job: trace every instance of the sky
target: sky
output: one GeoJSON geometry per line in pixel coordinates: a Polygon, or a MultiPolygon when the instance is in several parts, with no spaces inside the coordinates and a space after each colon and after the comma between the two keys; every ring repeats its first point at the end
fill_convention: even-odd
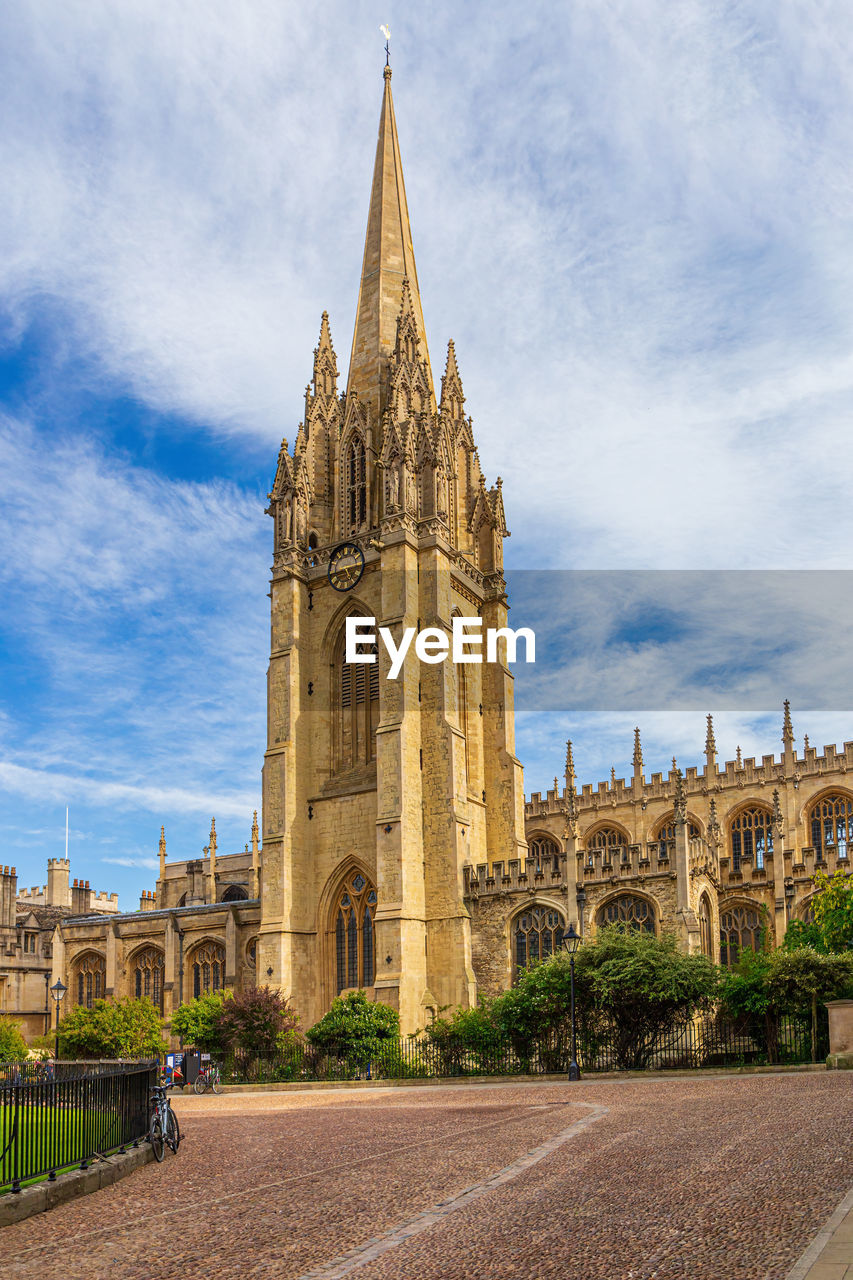
{"type": "Polygon", "coordinates": [[[537,625],[537,666],[516,671],[517,742],[528,792],[551,786],[572,736],[579,781],[630,775],[634,724],[642,728],[646,773],[701,762],[706,712],[713,711],[720,759],[779,752],[783,698],[790,696],[798,747],[853,739],[853,700],[846,644],[853,522],[850,483],[853,444],[852,27],[840,1],[611,0],[414,6],[368,0],[330,0],[322,12],[286,1],[26,0],[0,8],[0,678],[0,863],[17,865],[20,886],[44,883],[46,858],[64,853],[67,804],[72,874],[118,894],[126,910],[154,883],[161,823],[171,857],[199,856],[215,813],[221,853],[244,848],[260,798],[272,528],[263,511],[282,437],[294,440],[324,308],[342,367],[348,363],[382,86],[382,22],[391,24],[395,103],[427,334],[437,377],[452,336],[485,473],[503,478],[513,623],[537,625]]]}

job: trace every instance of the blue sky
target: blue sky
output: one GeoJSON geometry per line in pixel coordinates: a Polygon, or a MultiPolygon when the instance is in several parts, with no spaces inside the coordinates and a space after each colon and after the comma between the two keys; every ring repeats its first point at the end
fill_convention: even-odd
{"type": "Polygon", "coordinates": [[[582,780],[630,772],[633,724],[641,723],[647,771],[700,760],[706,710],[715,711],[720,756],[778,751],[783,696],[794,700],[795,731],[818,745],[853,737],[844,618],[851,543],[853,264],[849,139],[853,134],[853,37],[845,4],[702,0],[409,6],[333,0],[322,13],[281,0],[187,0],[178,7],[159,0],[25,0],[0,11],[0,576],[0,862],[17,864],[21,884],[42,883],[46,857],[63,851],[65,804],[70,805],[72,871],[132,905],[152,881],[161,822],[173,857],[198,855],[215,812],[222,852],[248,841],[263,749],[270,529],[262,512],[281,436],[294,437],[324,307],[342,366],[348,361],[382,82],[382,21],[391,24],[395,99],[429,344],[435,364],[453,336],[484,469],[503,476],[512,570],[561,571],[535,679],[518,679],[518,743],[529,791],[549,786],[571,734],[582,780]],[[817,597],[782,570],[834,570],[817,597]],[[706,571],[761,571],[714,595],[706,571]],[[682,571],[683,578],[614,580],[612,571],[682,571]],[[563,570],[602,571],[582,582],[563,570]]]}

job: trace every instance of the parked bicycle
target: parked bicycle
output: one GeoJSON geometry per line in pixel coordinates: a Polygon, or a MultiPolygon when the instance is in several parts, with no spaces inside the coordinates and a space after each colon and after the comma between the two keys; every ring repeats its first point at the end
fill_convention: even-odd
{"type": "Polygon", "coordinates": [[[207,1088],[211,1088],[214,1094],[219,1094],[221,1091],[220,1069],[218,1065],[211,1064],[201,1069],[195,1081],[194,1086],[195,1092],[200,1095],[204,1093],[207,1088]]]}
{"type": "Polygon", "coordinates": [[[163,1162],[165,1155],[165,1147],[167,1146],[176,1154],[180,1143],[180,1132],[177,1118],[170,1105],[166,1087],[161,1085],[153,1087],[150,1094],[153,1105],[153,1111],[150,1123],[149,1138],[155,1158],[159,1162],[163,1162]]]}

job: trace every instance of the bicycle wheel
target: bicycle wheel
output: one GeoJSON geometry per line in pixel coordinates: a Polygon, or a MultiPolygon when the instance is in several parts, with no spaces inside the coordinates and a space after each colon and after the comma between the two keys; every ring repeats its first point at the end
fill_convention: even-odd
{"type": "Polygon", "coordinates": [[[166,1137],[166,1141],[173,1153],[177,1153],[180,1142],[180,1131],[177,1117],[170,1107],[167,1118],[166,1137]]]}
{"type": "Polygon", "coordinates": [[[157,1162],[163,1162],[165,1154],[165,1143],[161,1120],[158,1114],[152,1118],[149,1135],[149,1138],[154,1155],[157,1162]]]}
{"type": "Polygon", "coordinates": [[[196,1079],[194,1085],[194,1090],[196,1094],[200,1095],[204,1093],[207,1083],[206,1078],[203,1074],[199,1074],[196,1079]]]}
{"type": "Polygon", "coordinates": [[[222,1088],[218,1069],[212,1076],[211,1085],[214,1094],[220,1094],[222,1088]]]}

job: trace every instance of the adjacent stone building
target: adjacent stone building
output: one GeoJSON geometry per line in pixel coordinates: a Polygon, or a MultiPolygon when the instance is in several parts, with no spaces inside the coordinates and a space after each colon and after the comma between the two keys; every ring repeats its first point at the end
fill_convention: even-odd
{"type": "Polygon", "coordinates": [[[51,858],[47,865],[47,884],[18,890],[16,868],[7,866],[0,867],[0,1013],[13,1015],[22,1025],[25,1035],[31,1037],[43,1034],[49,1029],[53,1011],[48,989],[54,964],[54,939],[57,926],[64,918],[85,913],[105,917],[116,915],[119,910],[117,894],[92,891],[88,881],[70,880],[70,861],[66,858],[51,858]]]}

